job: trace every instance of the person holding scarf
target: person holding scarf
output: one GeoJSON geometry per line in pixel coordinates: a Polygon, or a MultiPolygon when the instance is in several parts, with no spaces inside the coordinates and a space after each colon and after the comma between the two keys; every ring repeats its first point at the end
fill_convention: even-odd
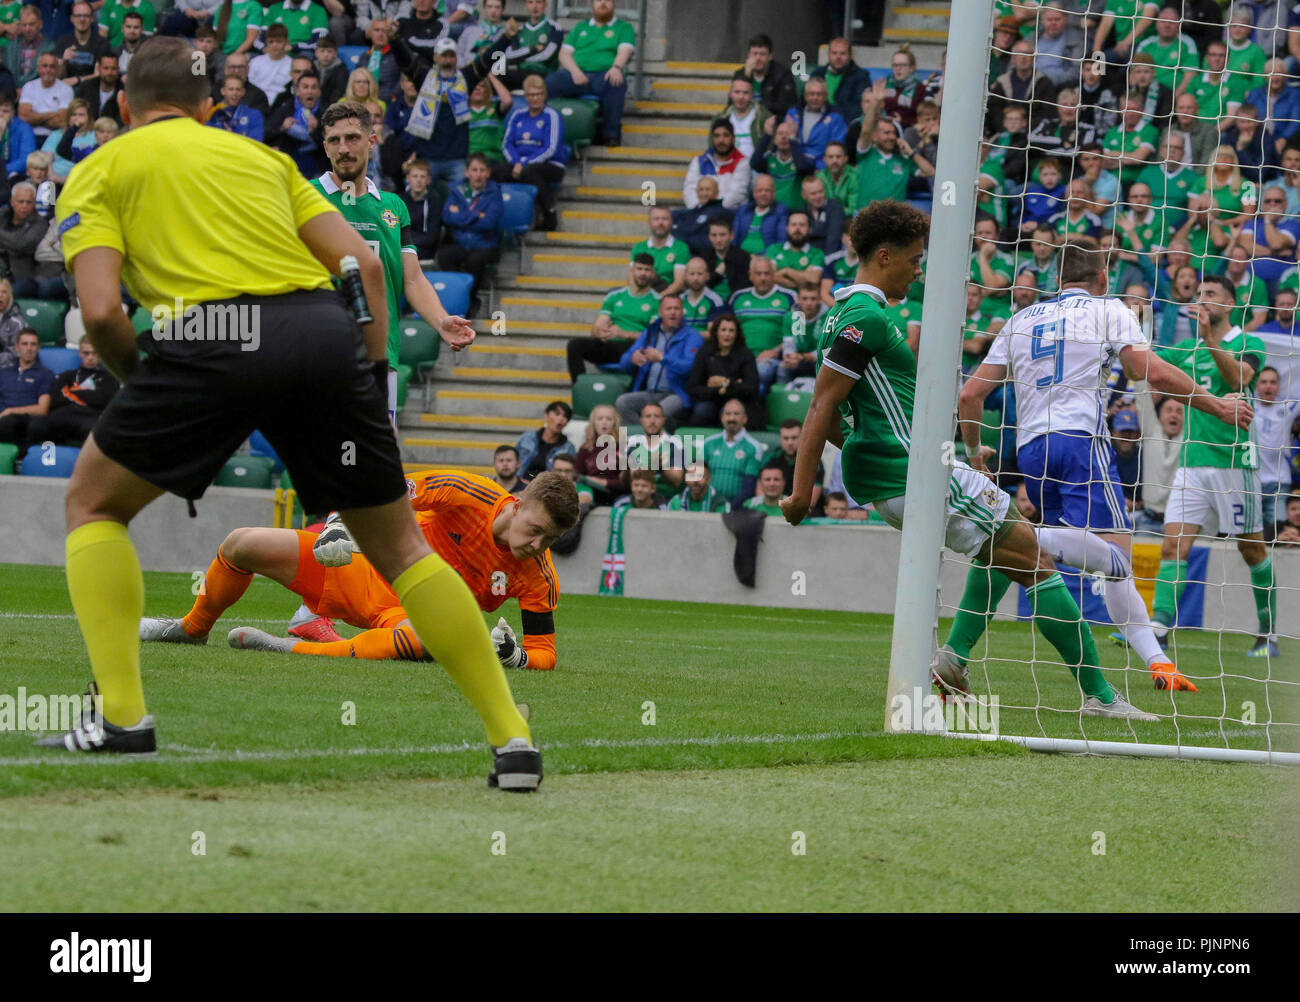
{"type": "Polygon", "coordinates": [[[429,165],[432,181],[445,180],[451,188],[462,184],[466,175],[465,159],[468,153],[470,112],[469,93],[490,72],[495,54],[506,50],[519,31],[519,24],[511,18],[499,37],[464,68],[457,69],[457,45],[451,38],[440,38],[434,45],[434,62],[414,52],[401,36],[390,32],[388,38],[392,53],[401,72],[414,83],[419,92],[402,133],[402,147],[405,155],[414,154],[429,165]]]}
{"type": "Polygon", "coordinates": [[[322,109],[319,77],[313,69],[302,73],[295,83],[293,104],[285,102],[266,124],[265,133],[267,143],[290,156],[306,178],[316,177],[326,169],[322,134],[319,119],[322,109]]]}

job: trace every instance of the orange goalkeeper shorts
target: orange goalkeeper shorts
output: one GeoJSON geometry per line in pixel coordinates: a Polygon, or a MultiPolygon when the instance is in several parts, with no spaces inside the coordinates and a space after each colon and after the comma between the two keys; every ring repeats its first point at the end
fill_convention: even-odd
{"type": "Polygon", "coordinates": [[[318,533],[295,529],[298,537],[299,553],[297,573],[290,587],[317,614],[341,621],[359,629],[391,629],[408,617],[391,587],[362,554],[356,552],[350,564],[337,567],[325,567],[318,563],[311,552],[318,533]]]}

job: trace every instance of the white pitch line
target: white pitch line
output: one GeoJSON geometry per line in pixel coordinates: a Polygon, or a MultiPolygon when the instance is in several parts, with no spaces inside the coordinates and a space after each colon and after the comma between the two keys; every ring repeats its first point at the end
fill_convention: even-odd
{"type": "MultiPolygon", "coordinates": [[[[140,761],[200,762],[289,761],[336,757],[445,755],[485,749],[484,745],[464,742],[421,747],[274,750],[270,751],[219,751],[174,744],[164,745],[162,755],[143,758],[121,755],[73,755],[52,750],[50,755],[0,758],[0,766],[107,764],[140,761]]],[[[877,736],[878,732],[824,732],[811,734],[722,736],[656,739],[586,739],[576,742],[543,743],[540,747],[544,752],[586,748],[626,748],[755,745],[827,741],[848,738],[877,736]]]]}
{"type": "MultiPolygon", "coordinates": [[[[47,614],[0,612],[0,619],[65,620],[76,620],[75,614],[47,614]]],[[[244,623],[288,623],[290,617],[272,618],[249,618],[234,616],[225,618],[244,623]]]]}

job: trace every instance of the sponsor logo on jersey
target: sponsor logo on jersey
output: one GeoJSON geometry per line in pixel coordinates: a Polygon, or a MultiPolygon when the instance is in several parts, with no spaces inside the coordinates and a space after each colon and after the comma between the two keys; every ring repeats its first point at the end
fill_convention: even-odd
{"type": "Polygon", "coordinates": [[[856,344],[860,344],[862,340],[863,335],[861,331],[855,327],[850,325],[843,328],[840,333],[841,336],[856,344]]]}

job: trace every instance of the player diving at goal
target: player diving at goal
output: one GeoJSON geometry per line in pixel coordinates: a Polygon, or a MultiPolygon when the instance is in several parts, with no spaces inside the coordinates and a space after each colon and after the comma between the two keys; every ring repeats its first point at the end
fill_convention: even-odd
{"type": "MultiPolygon", "coordinates": [[[[792,494],[780,502],[788,522],[798,525],[808,513],[817,465],[827,439],[841,446],[845,490],[860,504],[872,502],[888,524],[902,528],[910,447],[910,426],[916,387],[916,362],[905,335],[886,315],[887,300],[904,298],[911,282],[919,275],[929,224],[926,214],[903,203],[881,199],[857,214],[851,226],[851,241],[860,262],[854,285],[838,290],[819,334],[819,369],[798,452],[792,494]],[[842,410],[852,426],[847,435],[841,426],[842,410]]],[[[983,629],[988,603],[989,566],[997,566],[1006,577],[1024,585],[1032,603],[1034,623],[1073,674],[1083,694],[1082,714],[1148,722],[1160,719],[1131,705],[1103,677],[1091,633],[1082,623],[1079,607],[1029,525],[1010,504],[1010,498],[986,475],[958,461],[951,466],[947,497],[946,546],[975,560],[968,577],[966,606],[983,629]]],[[[951,688],[966,689],[965,666],[943,681],[951,688]]]]}
{"type": "MultiPolygon", "coordinates": [[[[509,596],[519,599],[524,637],[520,644],[503,617],[491,637],[504,667],[549,670],[556,666],[554,613],[559,597],[558,579],[548,548],[578,520],[578,495],[571,481],[559,473],[540,473],[517,499],[486,478],[466,473],[438,471],[407,479],[408,493],[419,527],[430,546],[462,576],[482,611],[495,611],[509,596]]],[[[238,649],[373,659],[425,660],[424,649],[395,593],[355,546],[342,522],[332,518],[320,534],[300,530],[248,527],[234,529],[222,543],[191,610],[182,618],[147,618],[140,621],[141,640],[204,645],[218,618],[244,595],[255,573],[264,575],[298,594],[314,614],[332,616],[364,631],[352,638],[323,643],[276,636],[247,626],[229,630],[228,643],[238,649]]]]}
{"type": "MultiPolygon", "coordinates": [[[[980,419],[988,393],[1009,381],[1014,386],[1017,408],[1016,457],[1031,502],[1043,515],[1037,539],[1054,560],[1104,579],[1104,599],[1109,616],[1148,667],[1156,689],[1197,691],[1161,648],[1132,576],[1132,530],[1106,425],[1107,381],[1116,358],[1131,381],[1146,380],[1150,388],[1188,404],[1230,429],[1248,428],[1254,412],[1240,395],[1216,396],[1179,368],[1157,356],[1132,312],[1119,300],[1103,297],[1108,285],[1105,256],[1091,237],[1073,237],[1060,249],[1058,296],[1018,311],[997,336],[986,357],[964,385],[958,407],[962,437],[974,468],[986,471],[985,460],[994,450],[980,447],[980,419]]],[[[964,665],[988,619],[959,614],[937,659],[964,665]]],[[[991,568],[990,580],[962,598],[963,613],[995,609],[1012,580],[991,568]]]]}

